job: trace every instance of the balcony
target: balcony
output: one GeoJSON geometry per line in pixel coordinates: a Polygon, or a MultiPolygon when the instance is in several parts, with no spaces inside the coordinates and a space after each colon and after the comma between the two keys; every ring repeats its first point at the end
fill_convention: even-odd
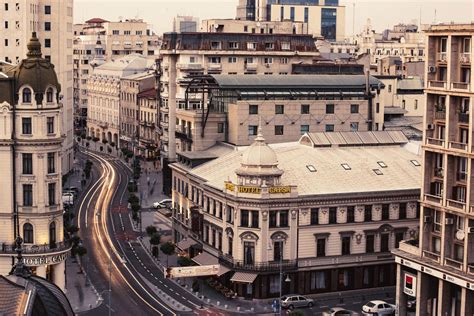
{"type": "Polygon", "coordinates": [[[187,141],[192,142],[192,134],[189,130],[188,132],[184,131],[176,130],[175,133],[176,138],[187,141]]]}
{"type": "Polygon", "coordinates": [[[474,275],[474,265],[468,265],[468,273],[474,275]]]}
{"type": "Polygon", "coordinates": [[[435,195],[429,194],[425,194],[424,196],[424,200],[429,202],[437,204],[441,204],[442,200],[442,196],[435,195]]]}
{"type": "Polygon", "coordinates": [[[222,65],[219,63],[209,63],[208,66],[208,71],[221,71],[222,69],[222,65]]]}
{"type": "Polygon", "coordinates": [[[427,144],[430,145],[439,146],[443,147],[445,142],[445,141],[441,139],[431,138],[427,138],[426,141],[427,144]]]}
{"type": "Polygon", "coordinates": [[[449,258],[445,258],[444,263],[445,266],[448,266],[462,271],[463,263],[449,258]]]}
{"type": "Polygon", "coordinates": [[[378,253],[362,254],[358,254],[339,256],[330,256],[313,258],[299,259],[298,262],[298,268],[321,267],[325,266],[328,267],[332,267],[336,265],[355,264],[365,262],[379,262],[383,260],[393,260],[392,254],[388,252],[382,252],[378,253]]]}
{"type": "Polygon", "coordinates": [[[420,256],[421,252],[418,244],[418,240],[404,240],[406,241],[401,241],[399,245],[399,250],[403,251],[410,254],[417,256],[420,256]]]}
{"type": "Polygon", "coordinates": [[[468,146],[469,145],[465,143],[453,142],[449,142],[449,149],[461,150],[462,151],[467,151],[468,146]]]}
{"type": "Polygon", "coordinates": [[[431,252],[426,250],[423,250],[422,255],[425,258],[434,261],[438,263],[440,263],[440,255],[436,253],[431,252]]]}
{"type": "MultiPolygon", "coordinates": [[[[54,243],[39,245],[22,245],[22,254],[26,255],[31,254],[42,254],[59,252],[69,250],[72,246],[67,242],[58,242],[54,243]]],[[[0,249],[0,254],[12,254],[17,255],[16,249],[16,245],[8,245],[2,242],[0,249]]]]}
{"type": "Polygon", "coordinates": [[[203,70],[204,68],[202,64],[200,63],[181,63],[177,64],[177,66],[178,69],[184,71],[194,71],[203,70]]]}
{"type": "Polygon", "coordinates": [[[445,63],[447,62],[447,58],[448,56],[447,52],[439,52],[441,53],[437,53],[436,58],[437,61],[441,63],[445,63]]]}
{"type": "Polygon", "coordinates": [[[245,70],[250,71],[257,71],[258,64],[256,63],[246,63],[245,66],[245,70]]]}
{"type": "Polygon", "coordinates": [[[450,207],[460,210],[463,210],[463,212],[466,208],[466,203],[461,201],[455,200],[447,199],[447,206],[450,207]]]}
{"type": "Polygon", "coordinates": [[[436,111],[434,117],[437,120],[441,120],[445,121],[446,119],[446,112],[444,111],[436,111]]]}
{"type": "Polygon", "coordinates": [[[446,89],[447,85],[447,83],[446,81],[430,80],[429,83],[429,87],[432,88],[437,88],[446,89]]]}
{"type": "Polygon", "coordinates": [[[451,89],[464,90],[469,90],[470,84],[466,82],[452,82],[451,85],[451,89]]]}
{"type": "Polygon", "coordinates": [[[256,262],[252,264],[248,264],[241,260],[236,260],[227,256],[222,256],[222,254],[219,258],[219,263],[233,270],[238,271],[246,271],[269,272],[280,271],[280,266],[283,271],[294,270],[298,268],[298,260],[284,260],[280,263],[279,261],[263,262],[256,262]]]}

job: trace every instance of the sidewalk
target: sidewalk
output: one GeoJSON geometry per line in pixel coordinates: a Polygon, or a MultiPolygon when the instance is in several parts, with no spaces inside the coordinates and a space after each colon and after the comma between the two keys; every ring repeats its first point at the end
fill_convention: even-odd
{"type": "Polygon", "coordinates": [[[156,170],[151,162],[141,161],[142,173],[140,178],[138,181],[138,193],[141,203],[142,209],[153,208],[153,202],[159,202],[164,199],[168,199],[169,197],[163,194],[163,190],[162,175],[161,170],[156,170]]]}

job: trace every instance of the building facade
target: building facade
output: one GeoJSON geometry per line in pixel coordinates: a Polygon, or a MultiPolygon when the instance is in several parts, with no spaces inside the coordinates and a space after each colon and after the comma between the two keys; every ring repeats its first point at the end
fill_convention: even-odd
{"type": "Polygon", "coordinates": [[[188,16],[183,16],[179,15],[174,18],[173,23],[173,32],[181,33],[184,32],[198,32],[199,30],[199,19],[198,17],[188,16]]]}
{"type": "Polygon", "coordinates": [[[61,290],[65,289],[65,261],[71,248],[64,240],[63,221],[63,211],[61,195],[62,181],[62,148],[65,138],[61,124],[64,109],[59,100],[61,89],[54,67],[48,60],[42,57],[41,45],[34,32],[28,46],[27,59],[22,60],[17,66],[3,66],[0,70],[0,100],[2,128],[0,132],[0,157],[2,167],[0,184],[4,193],[0,202],[0,216],[1,226],[0,241],[2,245],[0,252],[0,274],[7,275],[12,268],[12,257],[16,254],[14,243],[17,237],[23,238],[23,251],[24,263],[31,268],[33,273],[54,282],[61,290]]]}
{"type": "Polygon", "coordinates": [[[138,95],[139,121],[140,126],[139,137],[139,145],[140,155],[148,159],[156,159],[159,155],[159,149],[160,145],[159,141],[158,120],[158,113],[159,109],[157,99],[157,90],[154,88],[140,92],[138,95]]]}
{"type": "Polygon", "coordinates": [[[220,264],[221,268],[217,280],[241,297],[260,298],[278,297],[281,286],[283,294],[294,293],[311,294],[395,285],[395,263],[390,251],[398,246],[401,240],[412,238],[418,234],[417,203],[421,177],[420,157],[402,148],[407,139],[399,132],[361,132],[311,133],[303,135],[299,142],[270,147],[265,142],[260,130],[251,146],[243,149],[229,148],[214,148],[199,156],[194,153],[180,153],[178,162],[171,165],[173,172],[173,233],[179,249],[189,253],[195,262],[202,264],[220,264]]]}
{"type": "Polygon", "coordinates": [[[208,19],[201,22],[201,32],[208,32],[237,33],[282,34],[308,34],[308,28],[307,24],[303,22],[281,21],[259,21],[245,20],[223,19],[208,19]]]}
{"type": "Polygon", "coordinates": [[[0,40],[2,47],[0,58],[15,64],[19,63],[28,50],[27,45],[32,32],[36,32],[42,44],[44,57],[52,62],[56,67],[56,71],[62,88],[60,101],[64,107],[63,111],[62,130],[66,137],[63,144],[62,171],[66,174],[72,167],[74,158],[73,147],[74,138],[73,101],[73,45],[72,41],[73,37],[72,25],[73,21],[73,0],[31,0],[21,1],[5,0],[2,5],[2,28],[0,28],[0,40]]]}
{"type": "Polygon", "coordinates": [[[432,25],[427,32],[426,93],[426,105],[424,123],[424,139],[423,154],[424,166],[421,201],[420,236],[412,242],[402,244],[399,251],[395,251],[398,275],[397,284],[397,302],[399,306],[399,315],[407,315],[406,301],[416,297],[416,315],[470,315],[474,313],[474,221],[472,205],[472,140],[473,130],[472,109],[474,97],[472,64],[473,50],[474,24],[432,25]]]}

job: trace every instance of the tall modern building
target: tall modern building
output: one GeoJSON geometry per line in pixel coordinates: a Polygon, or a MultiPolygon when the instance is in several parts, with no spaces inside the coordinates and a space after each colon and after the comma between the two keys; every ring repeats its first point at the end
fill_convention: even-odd
{"type": "Polygon", "coordinates": [[[60,106],[61,87],[53,65],[46,59],[42,57],[40,43],[34,32],[33,37],[28,45],[27,59],[22,60],[18,66],[0,66],[0,122],[2,122],[0,134],[0,167],[2,195],[0,202],[0,275],[7,275],[12,267],[12,258],[15,254],[14,242],[19,237],[23,238],[23,263],[31,268],[33,274],[48,279],[64,290],[65,286],[65,261],[70,250],[69,244],[64,243],[63,220],[63,210],[61,196],[62,178],[61,157],[62,143],[64,139],[61,122],[64,108],[60,106]]]}
{"type": "Polygon", "coordinates": [[[237,20],[267,21],[287,21],[307,23],[308,33],[312,34],[316,36],[321,36],[328,40],[335,41],[343,40],[345,35],[345,7],[340,5],[338,0],[244,0],[240,0],[237,9],[237,20]]]}
{"type": "Polygon", "coordinates": [[[73,112],[73,53],[72,49],[73,25],[73,0],[26,0],[22,1],[6,0],[0,9],[2,24],[0,28],[0,41],[2,49],[0,51],[0,59],[13,63],[19,63],[21,59],[27,52],[27,44],[32,32],[36,32],[43,48],[44,58],[49,60],[56,66],[56,70],[61,87],[60,102],[63,108],[62,130],[64,134],[63,151],[61,156],[63,173],[67,172],[71,169],[73,162],[73,135],[74,131],[73,112]]]}
{"type": "Polygon", "coordinates": [[[398,265],[397,300],[400,315],[407,315],[407,301],[416,297],[416,315],[448,315],[457,316],[472,315],[474,311],[474,199],[473,153],[473,140],[474,122],[472,112],[474,98],[472,62],[474,56],[473,51],[474,24],[451,24],[447,25],[434,25],[427,30],[426,79],[426,108],[424,122],[424,167],[421,196],[420,235],[412,240],[402,243],[399,250],[394,251],[398,265]]]}

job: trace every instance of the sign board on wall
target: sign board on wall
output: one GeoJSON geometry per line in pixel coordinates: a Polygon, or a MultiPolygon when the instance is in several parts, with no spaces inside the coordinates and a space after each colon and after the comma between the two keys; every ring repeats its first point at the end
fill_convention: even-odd
{"type": "Polygon", "coordinates": [[[404,274],[404,293],[413,297],[416,297],[417,280],[417,276],[414,275],[406,272],[404,274]]]}
{"type": "Polygon", "coordinates": [[[191,277],[216,275],[219,273],[219,269],[220,265],[205,265],[203,266],[199,266],[177,267],[172,267],[166,268],[164,272],[166,277],[170,278],[191,277]]]}
{"type": "Polygon", "coordinates": [[[49,255],[35,256],[25,255],[23,258],[23,263],[27,266],[39,266],[44,265],[57,264],[66,260],[68,256],[68,253],[63,253],[61,254],[49,255]]]}
{"type": "MultiPolygon", "coordinates": [[[[260,187],[252,186],[246,186],[236,185],[232,183],[226,181],[225,185],[225,189],[228,191],[250,194],[261,194],[261,189],[260,187]]],[[[268,193],[271,194],[286,194],[291,193],[291,187],[289,186],[275,186],[273,187],[269,187],[268,189],[268,193]]]]}

